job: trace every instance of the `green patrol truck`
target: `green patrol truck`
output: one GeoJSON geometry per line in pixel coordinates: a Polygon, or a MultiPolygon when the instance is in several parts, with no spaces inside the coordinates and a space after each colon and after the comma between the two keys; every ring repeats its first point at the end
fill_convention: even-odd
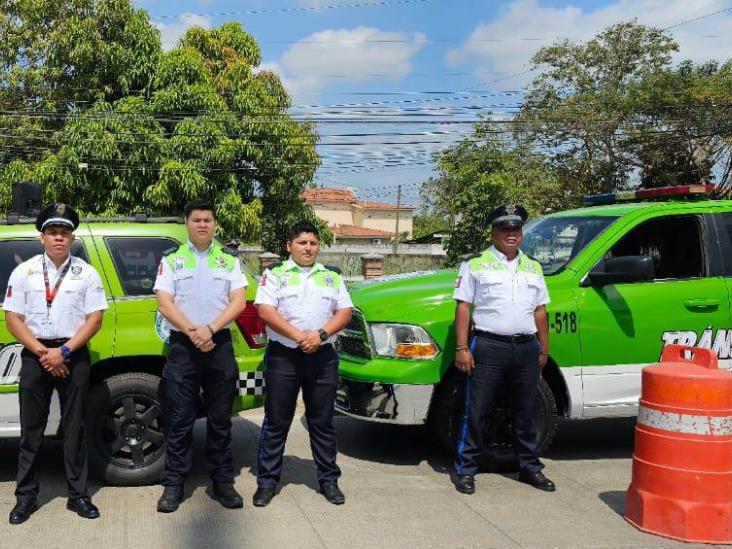
{"type": "MultiPolygon", "coordinates": [[[[187,241],[186,227],[177,218],[149,218],[143,214],[130,218],[81,220],[71,253],[82,258],[96,268],[102,279],[109,305],[100,332],[91,340],[92,374],[87,427],[90,463],[108,484],[133,485],[157,482],[163,465],[164,443],[160,385],[169,331],[167,322],[158,312],[153,287],[163,253],[187,241]]],[[[247,274],[249,285],[246,291],[247,306],[232,328],[232,336],[239,373],[239,393],[234,402],[234,412],[263,405],[263,356],[266,339],[264,327],[253,304],[256,288],[255,280],[247,274]]],[[[7,330],[4,312],[0,311],[0,437],[20,437],[18,397],[21,347],[7,330]]],[[[33,219],[10,215],[0,226],[0,299],[4,299],[9,276],[18,264],[43,251],[33,219]]],[[[60,427],[60,411],[55,392],[45,435],[58,435],[60,427]]]]}
{"type": "MultiPolygon", "coordinates": [[[[729,369],[732,349],[732,316],[730,304],[732,265],[732,201],[708,199],[715,188],[707,184],[626,192],[587,198],[591,207],[556,213],[529,222],[524,228],[523,251],[540,262],[551,298],[548,308],[550,327],[550,356],[540,382],[535,418],[541,451],[550,445],[557,427],[557,414],[571,419],[636,415],[642,367],[659,360],[663,345],[674,343],[712,348],[720,360],[720,366],[729,369]]],[[[455,343],[453,290],[457,274],[454,269],[386,277],[352,286],[350,290],[355,307],[352,323],[339,335],[340,379],[336,407],[341,413],[366,420],[408,425],[431,424],[445,448],[453,452],[462,406],[460,374],[453,365],[455,343]]],[[[495,459],[512,459],[510,431],[504,406],[496,406],[486,427],[486,455],[495,459]]]]}

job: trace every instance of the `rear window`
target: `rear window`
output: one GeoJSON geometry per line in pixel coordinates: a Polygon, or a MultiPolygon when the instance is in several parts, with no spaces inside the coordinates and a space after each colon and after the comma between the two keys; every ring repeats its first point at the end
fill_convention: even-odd
{"type": "Polygon", "coordinates": [[[158,268],[164,252],[179,245],[177,241],[171,238],[153,237],[108,237],[105,241],[111,255],[125,295],[130,296],[146,296],[153,295],[153,288],[158,268]]]}

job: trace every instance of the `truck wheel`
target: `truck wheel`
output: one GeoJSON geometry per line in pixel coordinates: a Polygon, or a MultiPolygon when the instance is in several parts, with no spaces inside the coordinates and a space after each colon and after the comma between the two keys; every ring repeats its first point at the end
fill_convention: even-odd
{"type": "Polygon", "coordinates": [[[103,380],[92,389],[89,400],[87,428],[90,464],[107,484],[118,485],[144,485],[158,482],[164,463],[164,434],[162,418],[161,378],[143,373],[125,373],[103,380]]]}
{"type": "MultiPolygon", "coordinates": [[[[454,457],[460,431],[465,399],[463,377],[456,374],[448,374],[437,394],[432,407],[430,421],[435,430],[440,443],[449,456],[454,457]]],[[[486,422],[484,438],[485,446],[483,455],[488,467],[497,467],[503,469],[516,467],[516,460],[512,445],[511,423],[503,397],[494,409],[486,422]]],[[[553,395],[546,381],[542,378],[537,391],[534,419],[540,454],[549,447],[556,433],[557,426],[556,405],[553,395]]]]}

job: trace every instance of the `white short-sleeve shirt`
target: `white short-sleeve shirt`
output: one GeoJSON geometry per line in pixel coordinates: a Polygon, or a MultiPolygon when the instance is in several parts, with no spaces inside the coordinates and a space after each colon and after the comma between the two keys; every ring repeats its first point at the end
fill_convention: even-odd
{"type": "MultiPolygon", "coordinates": [[[[309,269],[299,267],[293,260],[289,259],[285,262],[264,271],[260,279],[255,300],[255,305],[269,305],[275,307],[278,311],[290,324],[303,331],[321,329],[337,310],[354,307],[344,282],[339,274],[328,269],[320,263],[316,263],[309,269]]],[[[267,335],[271,341],[276,341],[290,348],[297,348],[297,343],[267,326],[267,335]]],[[[332,335],[324,343],[334,343],[337,335],[332,335]]]]}
{"type": "Polygon", "coordinates": [[[88,315],[94,312],[106,310],[108,305],[101,279],[97,271],[90,265],[78,257],[70,256],[58,269],[44,253],[33,257],[17,266],[11,273],[3,305],[3,310],[16,313],[24,316],[26,324],[34,336],[41,339],[65,339],[73,337],[85,322],[88,315]],[[49,287],[52,290],[66,266],[70,262],[69,268],[59,287],[49,309],[46,300],[46,288],[43,272],[44,260],[48,270],[49,287]]]}
{"type": "Polygon", "coordinates": [[[199,252],[189,240],[184,245],[187,249],[175,254],[172,262],[165,255],[161,261],[153,291],[163,291],[173,296],[174,303],[193,325],[206,325],[215,320],[230,303],[230,292],[246,287],[248,284],[238,258],[222,256],[221,247],[215,242],[204,252],[199,252]],[[216,260],[210,261],[212,257],[226,259],[220,263],[216,260]]]}
{"type": "Polygon", "coordinates": [[[474,304],[473,321],[476,329],[503,335],[534,334],[537,330],[533,312],[540,306],[548,304],[550,300],[540,264],[519,251],[519,255],[511,261],[493,246],[480,255],[462,263],[455,286],[454,299],[474,304]]]}

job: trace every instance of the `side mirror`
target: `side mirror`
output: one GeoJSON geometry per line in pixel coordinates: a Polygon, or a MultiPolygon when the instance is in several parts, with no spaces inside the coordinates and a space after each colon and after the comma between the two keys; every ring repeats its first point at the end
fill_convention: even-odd
{"type": "Polygon", "coordinates": [[[602,270],[594,270],[589,272],[586,279],[588,283],[586,285],[599,287],[613,284],[652,281],[655,277],[655,269],[653,259],[649,256],[623,256],[606,259],[602,270]]]}

